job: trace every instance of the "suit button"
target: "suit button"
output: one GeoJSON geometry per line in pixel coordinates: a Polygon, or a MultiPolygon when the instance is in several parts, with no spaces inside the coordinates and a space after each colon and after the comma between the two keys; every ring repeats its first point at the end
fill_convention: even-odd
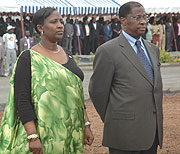
{"type": "Polygon", "coordinates": [[[153,110],[153,114],[156,114],[158,112],[154,111],[153,110]]]}

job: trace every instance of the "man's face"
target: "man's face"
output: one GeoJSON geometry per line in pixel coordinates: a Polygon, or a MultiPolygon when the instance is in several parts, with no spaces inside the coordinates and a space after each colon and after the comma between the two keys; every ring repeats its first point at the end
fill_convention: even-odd
{"type": "Polygon", "coordinates": [[[143,7],[134,7],[133,9],[132,7],[131,13],[126,16],[125,18],[121,19],[121,21],[123,25],[124,31],[133,37],[137,39],[145,33],[146,28],[147,24],[146,15],[145,11],[143,7]]]}
{"type": "Polygon", "coordinates": [[[29,31],[25,31],[25,34],[28,38],[30,36],[30,32],[29,31]]]}
{"type": "Polygon", "coordinates": [[[7,32],[10,34],[14,33],[14,29],[11,29],[7,32]]]}

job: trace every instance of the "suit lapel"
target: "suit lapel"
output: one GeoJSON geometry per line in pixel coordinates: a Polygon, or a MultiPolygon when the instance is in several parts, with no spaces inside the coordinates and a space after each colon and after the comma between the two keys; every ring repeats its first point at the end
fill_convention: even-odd
{"type": "Polygon", "coordinates": [[[122,52],[125,56],[137,70],[145,79],[153,85],[153,84],[150,78],[143,65],[139,59],[137,55],[134,50],[129,43],[122,33],[121,33],[119,37],[119,43],[121,47],[122,52]]]}

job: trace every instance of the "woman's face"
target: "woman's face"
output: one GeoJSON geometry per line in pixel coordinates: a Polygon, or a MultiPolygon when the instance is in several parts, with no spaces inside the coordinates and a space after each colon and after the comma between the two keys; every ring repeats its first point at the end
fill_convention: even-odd
{"type": "Polygon", "coordinates": [[[43,37],[45,37],[49,40],[53,42],[57,42],[58,40],[62,39],[64,30],[64,27],[62,23],[61,22],[61,18],[60,14],[56,11],[53,11],[55,12],[51,12],[53,13],[45,19],[44,24],[42,27],[43,33],[43,37]]]}

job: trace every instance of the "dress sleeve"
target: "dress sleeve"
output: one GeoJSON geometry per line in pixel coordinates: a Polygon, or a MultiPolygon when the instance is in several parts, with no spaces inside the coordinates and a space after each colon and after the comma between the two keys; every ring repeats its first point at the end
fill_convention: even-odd
{"type": "Polygon", "coordinates": [[[14,91],[16,108],[21,121],[22,121],[22,124],[24,124],[29,121],[35,120],[37,119],[33,106],[31,96],[31,66],[30,53],[29,51],[25,51],[20,57],[17,63],[16,72],[15,70],[14,87],[14,91]]]}

